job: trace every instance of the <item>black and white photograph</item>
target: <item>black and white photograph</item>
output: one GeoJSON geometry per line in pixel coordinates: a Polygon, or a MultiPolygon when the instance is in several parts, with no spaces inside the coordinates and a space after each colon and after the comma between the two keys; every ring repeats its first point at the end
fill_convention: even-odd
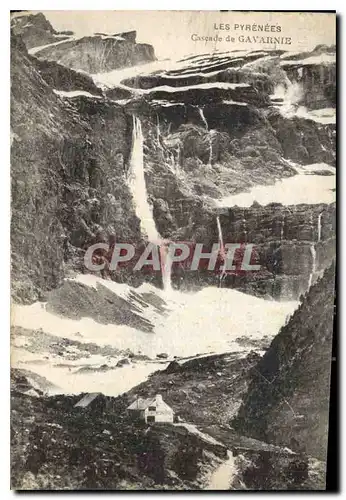
{"type": "Polygon", "coordinates": [[[326,491],[335,290],[336,226],[336,12],[49,10],[11,12],[11,112],[11,486],[12,490],[215,491],[326,491]]]}

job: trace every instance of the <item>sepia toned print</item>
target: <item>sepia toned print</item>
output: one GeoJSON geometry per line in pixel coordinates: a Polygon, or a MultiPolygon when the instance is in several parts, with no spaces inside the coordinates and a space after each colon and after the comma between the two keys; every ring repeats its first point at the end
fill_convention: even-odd
{"type": "Polygon", "coordinates": [[[335,14],[323,13],[144,11],[22,11],[11,15],[11,247],[12,251],[11,364],[11,488],[18,490],[325,490],[335,278],[336,98],[335,14]]]}

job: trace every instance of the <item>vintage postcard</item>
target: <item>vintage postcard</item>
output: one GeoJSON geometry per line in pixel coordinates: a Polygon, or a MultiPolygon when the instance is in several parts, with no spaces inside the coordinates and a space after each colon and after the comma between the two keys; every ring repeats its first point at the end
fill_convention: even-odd
{"type": "Polygon", "coordinates": [[[12,261],[11,356],[11,446],[12,488],[19,490],[325,490],[326,478],[335,277],[336,14],[332,13],[175,11],[25,11],[11,14],[11,239],[12,261]]]}

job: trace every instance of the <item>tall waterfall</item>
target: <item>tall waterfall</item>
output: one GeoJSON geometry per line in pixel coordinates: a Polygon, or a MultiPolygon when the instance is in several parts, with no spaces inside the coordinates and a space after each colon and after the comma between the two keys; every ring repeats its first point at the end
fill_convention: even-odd
{"type": "MultiPolygon", "coordinates": [[[[216,219],[218,231],[219,243],[221,252],[224,253],[224,243],[222,230],[220,222],[219,216],[217,216],[216,219]]],[[[225,276],[225,272],[223,271],[220,275],[219,287],[221,288],[222,284],[222,280],[223,280],[225,276]]]]}
{"type": "Polygon", "coordinates": [[[130,158],[129,181],[129,185],[135,204],[135,211],[137,216],[141,222],[141,230],[147,237],[150,242],[157,243],[162,240],[158,232],[153,216],[152,209],[148,201],[144,171],[143,138],[141,123],[137,117],[133,116],[132,150],[130,158]]]}
{"type": "Polygon", "coordinates": [[[313,243],[310,247],[310,251],[312,258],[312,269],[310,274],[309,277],[308,289],[311,287],[314,274],[316,273],[316,253],[315,246],[313,243]]]}
{"type": "MultiPolygon", "coordinates": [[[[312,283],[313,278],[316,273],[316,251],[315,244],[310,245],[310,252],[312,259],[312,267],[311,272],[309,276],[309,279],[308,288],[310,288],[312,283]]],[[[317,240],[319,243],[321,240],[322,222],[322,218],[323,212],[322,212],[318,215],[318,219],[317,232],[318,233],[317,240]]],[[[313,228],[313,223],[312,226],[313,228]]]]}
{"type": "Polygon", "coordinates": [[[159,117],[157,114],[157,126],[156,130],[157,134],[157,139],[159,145],[160,143],[160,138],[161,134],[160,129],[159,117]]]}
{"type": "Polygon", "coordinates": [[[321,239],[321,232],[322,228],[321,221],[323,213],[324,212],[321,212],[318,217],[318,241],[322,240],[321,239]]]}
{"type": "Polygon", "coordinates": [[[209,159],[208,164],[211,165],[212,159],[212,132],[214,131],[209,131],[209,126],[204,114],[203,109],[198,107],[198,110],[202,120],[205,126],[206,131],[208,132],[209,148],[209,159]]]}
{"type": "Polygon", "coordinates": [[[138,117],[133,116],[132,150],[130,155],[128,183],[135,203],[135,211],[137,216],[140,220],[141,230],[147,237],[149,241],[160,246],[160,250],[162,270],[162,277],[164,288],[167,290],[171,288],[171,264],[168,260],[168,252],[167,245],[163,240],[158,231],[153,217],[152,208],[148,201],[144,170],[143,137],[141,123],[138,117]]]}
{"type": "Polygon", "coordinates": [[[160,247],[160,252],[162,267],[161,266],[163,287],[165,291],[171,291],[172,289],[171,276],[172,266],[172,262],[171,260],[168,246],[164,244],[163,243],[160,247]]]}
{"type": "Polygon", "coordinates": [[[216,219],[217,223],[218,233],[220,246],[222,249],[224,245],[223,238],[222,230],[219,217],[218,215],[216,219]]]}

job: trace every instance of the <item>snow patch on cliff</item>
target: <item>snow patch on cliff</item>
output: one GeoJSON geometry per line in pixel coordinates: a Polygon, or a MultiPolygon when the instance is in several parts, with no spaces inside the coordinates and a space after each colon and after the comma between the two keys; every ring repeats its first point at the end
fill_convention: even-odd
{"type": "Polygon", "coordinates": [[[254,186],[250,191],[228,196],[220,200],[216,200],[216,204],[220,207],[230,207],[234,206],[245,207],[249,207],[255,202],[264,206],[270,203],[280,203],[284,205],[311,204],[327,203],[328,204],[335,202],[336,174],[335,169],[329,165],[323,164],[315,164],[307,166],[297,166],[298,175],[276,181],[275,184],[267,186],[254,186]],[[332,175],[317,175],[323,171],[327,171],[332,175]]]}
{"type": "Polygon", "coordinates": [[[70,98],[82,96],[94,98],[98,99],[102,99],[102,97],[97,95],[94,95],[86,91],[81,91],[77,90],[73,91],[66,91],[53,89],[53,92],[61,97],[66,97],[70,98]]]}

